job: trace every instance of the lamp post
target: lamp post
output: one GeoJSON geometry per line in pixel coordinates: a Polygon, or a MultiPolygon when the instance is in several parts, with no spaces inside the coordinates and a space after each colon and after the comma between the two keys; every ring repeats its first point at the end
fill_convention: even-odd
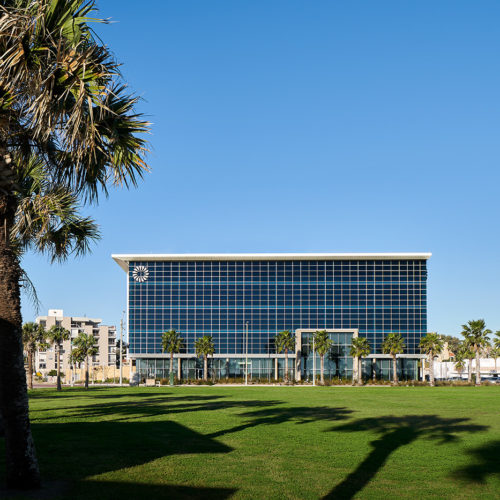
{"type": "Polygon", "coordinates": [[[248,383],[248,327],[249,323],[250,322],[246,321],[246,330],[245,349],[245,384],[247,387],[248,383]]]}
{"type": "Polygon", "coordinates": [[[313,333],[313,386],[315,386],[315,366],[316,366],[315,361],[315,338],[313,333]]]}

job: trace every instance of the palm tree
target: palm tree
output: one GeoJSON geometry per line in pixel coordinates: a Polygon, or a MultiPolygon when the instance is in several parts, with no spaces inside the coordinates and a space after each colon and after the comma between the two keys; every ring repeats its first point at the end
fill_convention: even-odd
{"type": "Polygon", "coordinates": [[[80,333],[74,341],[73,346],[72,357],[74,362],[78,363],[85,362],[86,371],[85,374],[85,388],[88,389],[89,383],[89,358],[98,354],[99,351],[95,337],[91,335],[83,333],[80,333]]]}
{"type": "Polygon", "coordinates": [[[289,381],[288,370],[288,352],[295,349],[295,337],[289,330],[285,330],[278,333],[275,337],[275,342],[276,352],[280,354],[283,350],[285,354],[285,369],[284,380],[286,383],[289,381]]]}
{"type": "Polygon", "coordinates": [[[360,386],[362,382],[362,358],[368,356],[371,351],[371,347],[366,337],[354,337],[352,340],[352,345],[350,351],[350,355],[357,360],[357,382],[360,386]]]}
{"type": "Polygon", "coordinates": [[[34,358],[35,354],[40,348],[44,348],[46,344],[45,341],[45,330],[43,326],[32,322],[28,322],[23,325],[22,334],[24,348],[27,354],[28,368],[28,385],[29,389],[33,389],[34,358]]]}
{"type": "MultiPolygon", "coordinates": [[[[328,334],[326,330],[318,331],[313,333],[314,346],[316,351],[320,357],[320,383],[324,385],[324,357],[330,349],[333,343],[328,334]]],[[[313,357],[315,354],[313,351],[313,357]]]]}
{"type": "Polygon", "coordinates": [[[495,361],[495,371],[498,375],[498,369],[497,362],[499,357],[500,359],[500,347],[496,347],[495,345],[490,351],[490,355],[495,361]]]}
{"type": "Polygon", "coordinates": [[[398,382],[397,367],[397,354],[403,353],[405,348],[405,342],[401,334],[397,333],[389,333],[382,343],[382,352],[385,354],[389,354],[392,356],[393,364],[393,383],[395,386],[398,382]]]}
{"type": "Polygon", "coordinates": [[[208,379],[208,355],[213,355],[215,352],[215,348],[212,336],[206,335],[200,338],[195,341],[195,348],[197,356],[203,356],[204,364],[204,373],[203,377],[206,382],[208,379]]]}
{"type": "Polygon", "coordinates": [[[500,356],[500,331],[496,331],[495,334],[496,338],[493,340],[494,344],[494,348],[495,364],[495,370],[498,374],[497,360],[500,356]]]}
{"type": "Polygon", "coordinates": [[[455,363],[454,365],[457,370],[460,374],[461,375],[465,367],[465,357],[463,357],[463,353],[459,350],[455,353],[455,363]]]}
{"type": "Polygon", "coordinates": [[[434,373],[433,366],[434,356],[442,352],[444,343],[443,341],[437,333],[428,333],[425,337],[421,338],[419,346],[421,351],[427,354],[429,362],[429,378],[430,386],[433,387],[434,385],[434,373]]]}
{"type": "Polygon", "coordinates": [[[173,329],[162,333],[162,350],[170,353],[170,368],[169,373],[172,374],[173,372],[173,361],[174,353],[179,353],[182,348],[184,347],[184,343],[183,339],[177,331],[173,329]]]}
{"type": "Polygon", "coordinates": [[[62,342],[70,339],[70,332],[63,327],[58,325],[53,325],[47,332],[46,336],[49,343],[54,346],[55,353],[57,366],[57,391],[61,391],[60,362],[60,352],[62,348],[62,342]]]}
{"type": "MultiPolygon", "coordinates": [[[[6,460],[7,485],[12,488],[37,487],[41,483],[29,421],[26,381],[22,360],[22,322],[20,304],[20,279],[22,275],[17,248],[11,241],[19,205],[17,178],[25,179],[30,157],[36,157],[43,166],[44,176],[54,188],[58,186],[86,201],[97,201],[99,193],[106,192],[109,185],[134,185],[147,169],[144,158],[148,144],[138,135],[149,130],[149,125],[134,109],[138,98],[126,94],[126,86],[122,84],[117,62],[108,48],[94,34],[88,23],[99,20],[91,12],[96,10],[94,0],[17,0],[2,3],[0,7],[0,228],[0,367],[0,386],[9,386],[10,390],[0,392],[0,407],[7,437],[6,460]]],[[[58,252],[68,246],[68,234],[59,231],[56,248],[58,252]]],[[[44,245],[42,240],[40,247],[48,250],[52,248],[44,245]]]]}
{"type": "Polygon", "coordinates": [[[472,383],[472,361],[474,358],[474,353],[469,344],[465,340],[461,342],[456,354],[456,360],[460,361],[461,364],[465,366],[465,360],[469,361],[467,365],[468,371],[468,383],[472,383]]]}
{"type": "Polygon", "coordinates": [[[462,334],[464,337],[466,342],[474,353],[476,361],[476,378],[475,385],[481,385],[480,364],[480,355],[482,351],[490,345],[488,335],[492,333],[492,331],[486,328],[484,319],[480,319],[478,320],[472,320],[462,326],[462,334]]]}

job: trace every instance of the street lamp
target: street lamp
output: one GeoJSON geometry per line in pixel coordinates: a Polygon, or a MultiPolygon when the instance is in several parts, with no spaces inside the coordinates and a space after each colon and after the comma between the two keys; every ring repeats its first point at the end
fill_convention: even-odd
{"type": "Polygon", "coordinates": [[[250,322],[246,321],[246,331],[245,350],[245,385],[248,385],[248,329],[249,323],[250,322]]]}

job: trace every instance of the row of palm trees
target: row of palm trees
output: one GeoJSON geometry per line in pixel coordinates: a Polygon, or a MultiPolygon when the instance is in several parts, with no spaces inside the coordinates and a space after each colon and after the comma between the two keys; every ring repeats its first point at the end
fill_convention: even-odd
{"type": "MultiPolygon", "coordinates": [[[[464,339],[456,356],[456,362],[457,368],[465,366],[465,360],[469,358],[469,382],[471,382],[471,365],[472,359],[476,358],[476,384],[480,384],[480,355],[487,350],[496,358],[500,358],[500,331],[496,332],[493,349],[488,336],[493,331],[486,329],[484,320],[473,320],[462,326],[464,339]]],[[[392,380],[393,384],[398,384],[397,356],[404,353],[406,346],[405,340],[400,333],[389,333],[382,342],[381,347],[382,353],[390,355],[392,359],[392,380]]],[[[420,350],[427,355],[429,364],[429,383],[431,387],[435,385],[433,365],[434,357],[442,352],[444,345],[443,339],[436,332],[431,332],[421,339],[419,346],[420,350]]],[[[362,360],[371,354],[371,347],[366,337],[353,337],[350,353],[356,364],[356,383],[362,384],[362,360]]],[[[324,385],[324,359],[334,344],[326,330],[318,330],[312,334],[311,342],[314,346],[314,351],[320,356],[320,383],[324,385]]],[[[277,353],[285,353],[285,369],[284,378],[285,382],[289,382],[288,364],[288,353],[295,350],[295,335],[289,330],[283,330],[275,336],[274,341],[277,353]]],[[[173,362],[174,354],[180,352],[184,347],[184,340],[176,330],[170,330],[162,333],[162,351],[170,353],[170,373],[173,373],[173,362]]],[[[216,352],[212,336],[206,335],[195,340],[195,350],[197,355],[203,357],[204,363],[203,376],[204,380],[208,380],[208,357],[216,352]]]]}
{"type": "MultiPolygon", "coordinates": [[[[184,347],[184,340],[176,330],[173,329],[162,333],[162,351],[170,353],[170,374],[173,374],[173,362],[174,354],[179,353],[184,347]]],[[[195,350],[197,355],[203,357],[204,364],[203,373],[203,378],[206,382],[208,379],[208,356],[215,354],[215,345],[212,336],[205,335],[195,340],[195,350]]]]}
{"type": "Polygon", "coordinates": [[[484,319],[478,320],[472,320],[462,326],[462,330],[461,334],[464,338],[460,344],[455,355],[455,367],[460,373],[465,369],[466,359],[468,362],[468,382],[472,383],[472,360],[475,359],[475,385],[481,385],[480,361],[481,357],[487,354],[495,359],[495,366],[500,355],[500,331],[495,332],[495,339],[491,340],[489,335],[493,334],[492,330],[486,328],[484,319]]]}
{"type": "MultiPolygon", "coordinates": [[[[27,354],[28,374],[28,386],[31,390],[33,386],[34,360],[35,354],[39,350],[44,351],[52,345],[55,351],[57,370],[57,390],[62,391],[60,367],[61,363],[60,358],[63,342],[70,340],[71,336],[69,331],[60,325],[55,325],[47,330],[41,325],[33,322],[28,322],[23,325],[22,330],[22,334],[24,349],[27,354]]],[[[93,356],[98,354],[98,349],[97,342],[94,336],[82,332],[73,340],[70,362],[76,364],[85,363],[86,370],[85,375],[85,388],[88,389],[89,381],[89,359],[93,356]]]]}
{"type": "MultiPolygon", "coordinates": [[[[403,337],[398,333],[389,333],[382,343],[382,353],[391,355],[393,360],[393,380],[396,384],[398,380],[397,373],[397,355],[403,353],[405,348],[405,342],[403,337]]],[[[318,330],[312,334],[311,340],[314,346],[314,352],[318,354],[320,358],[320,383],[324,385],[324,358],[330,350],[333,344],[326,330],[318,330]]],[[[368,356],[371,352],[371,347],[368,341],[365,337],[353,337],[350,354],[354,359],[357,364],[357,383],[361,384],[362,372],[361,366],[363,358],[368,356]]],[[[289,382],[288,369],[288,352],[295,349],[295,336],[290,330],[284,330],[276,335],[275,339],[276,351],[279,353],[284,352],[285,356],[285,382],[289,382]]]]}
{"type": "MultiPolygon", "coordinates": [[[[397,355],[403,353],[405,348],[405,342],[401,334],[390,332],[382,344],[383,353],[391,355],[393,360],[393,382],[398,383],[397,368],[397,355]]],[[[276,353],[285,353],[285,361],[284,382],[289,383],[288,358],[289,351],[295,351],[295,335],[289,330],[285,330],[278,333],[274,339],[276,353]]],[[[324,358],[334,344],[326,330],[319,330],[313,333],[314,350],[320,356],[320,382],[324,385],[324,358]]],[[[162,334],[162,351],[170,353],[170,373],[173,373],[173,362],[174,354],[178,353],[185,347],[184,340],[176,330],[172,329],[162,334]]],[[[361,384],[361,367],[362,359],[370,354],[371,350],[370,345],[365,337],[357,337],[352,340],[350,353],[357,362],[357,382],[361,384]]],[[[206,335],[195,340],[195,350],[197,355],[203,357],[204,363],[203,376],[204,380],[208,380],[208,356],[216,353],[212,336],[206,335]]]]}

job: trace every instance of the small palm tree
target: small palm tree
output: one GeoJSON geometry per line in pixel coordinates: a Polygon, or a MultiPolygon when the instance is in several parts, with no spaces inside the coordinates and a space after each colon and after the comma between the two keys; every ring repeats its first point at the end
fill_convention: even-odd
{"type": "Polygon", "coordinates": [[[480,319],[478,320],[472,320],[462,326],[462,334],[464,337],[466,342],[474,353],[476,361],[476,385],[481,385],[480,364],[480,353],[490,345],[488,335],[492,333],[492,331],[486,328],[484,319],[480,319]]]}
{"type": "Polygon", "coordinates": [[[285,355],[285,370],[284,379],[286,383],[289,381],[288,370],[288,352],[295,349],[295,336],[289,330],[285,330],[278,333],[275,337],[275,342],[276,352],[280,353],[284,351],[285,355]]]}
{"type": "MultiPolygon", "coordinates": [[[[328,334],[327,330],[321,330],[313,333],[314,346],[316,351],[320,357],[320,383],[324,385],[324,358],[330,349],[333,343],[328,334]]],[[[315,354],[313,351],[313,357],[315,354]]],[[[316,376],[315,374],[312,376],[316,376]]]]}
{"type": "Polygon", "coordinates": [[[58,325],[53,325],[47,332],[46,336],[49,343],[54,347],[57,363],[57,392],[62,390],[61,384],[60,369],[60,352],[62,348],[62,342],[70,339],[70,332],[63,327],[58,325]]]}
{"type": "Polygon", "coordinates": [[[454,365],[456,369],[460,374],[461,375],[464,369],[466,364],[465,361],[466,358],[464,358],[462,353],[461,353],[459,349],[455,355],[455,363],[454,365]]]}
{"type": "Polygon", "coordinates": [[[169,373],[172,374],[173,372],[173,361],[174,353],[179,353],[182,348],[184,347],[184,343],[183,339],[180,335],[176,330],[173,329],[162,333],[162,348],[163,352],[170,352],[170,368],[169,373]]]}
{"type": "Polygon", "coordinates": [[[208,379],[208,355],[213,355],[215,352],[215,347],[212,336],[206,335],[200,338],[195,341],[195,348],[197,356],[203,356],[204,364],[204,373],[203,378],[206,382],[208,379]]]}
{"type": "Polygon", "coordinates": [[[32,322],[28,322],[23,325],[22,333],[24,348],[27,354],[28,368],[28,385],[29,389],[33,389],[34,356],[37,351],[46,347],[45,336],[46,332],[43,326],[32,322]]]}
{"type": "Polygon", "coordinates": [[[465,369],[465,361],[468,361],[467,365],[468,371],[468,383],[472,383],[472,361],[474,358],[474,353],[471,348],[469,344],[464,340],[460,344],[456,354],[456,360],[460,360],[465,369]]]}
{"type": "Polygon", "coordinates": [[[495,371],[498,373],[497,361],[500,356],[500,331],[496,331],[495,334],[496,337],[493,342],[494,344],[494,348],[493,352],[495,359],[495,371]]]}
{"type": "Polygon", "coordinates": [[[433,366],[434,356],[442,352],[444,344],[443,340],[440,337],[437,333],[429,333],[420,340],[419,346],[421,351],[427,354],[429,362],[429,378],[430,386],[432,387],[435,385],[434,380],[434,371],[433,366]]]}
{"type": "Polygon", "coordinates": [[[393,364],[393,383],[395,386],[398,382],[397,367],[397,354],[403,354],[405,347],[405,342],[401,334],[397,333],[389,333],[382,343],[382,352],[385,354],[389,354],[392,356],[393,364]]]}
{"type": "Polygon", "coordinates": [[[84,333],[80,333],[74,341],[73,345],[72,358],[74,362],[78,363],[85,362],[86,371],[85,374],[85,388],[88,389],[89,383],[89,358],[98,354],[99,350],[98,349],[97,342],[94,336],[84,333]]]}
{"type": "Polygon", "coordinates": [[[368,356],[371,351],[371,347],[366,337],[354,337],[352,340],[352,345],[350,351],[350,355],[357,360],[357,382],[360,386],[362,382],[362,358],[368,356]]]}
{"type": "Polygon", "coordinates": [[[495,361],[495,371],[498,375],[498,369],[497,362],[499,357],[500,359],[500,347],[496,347],[495,345],[490,351],[490,355],[495,361]]]}

